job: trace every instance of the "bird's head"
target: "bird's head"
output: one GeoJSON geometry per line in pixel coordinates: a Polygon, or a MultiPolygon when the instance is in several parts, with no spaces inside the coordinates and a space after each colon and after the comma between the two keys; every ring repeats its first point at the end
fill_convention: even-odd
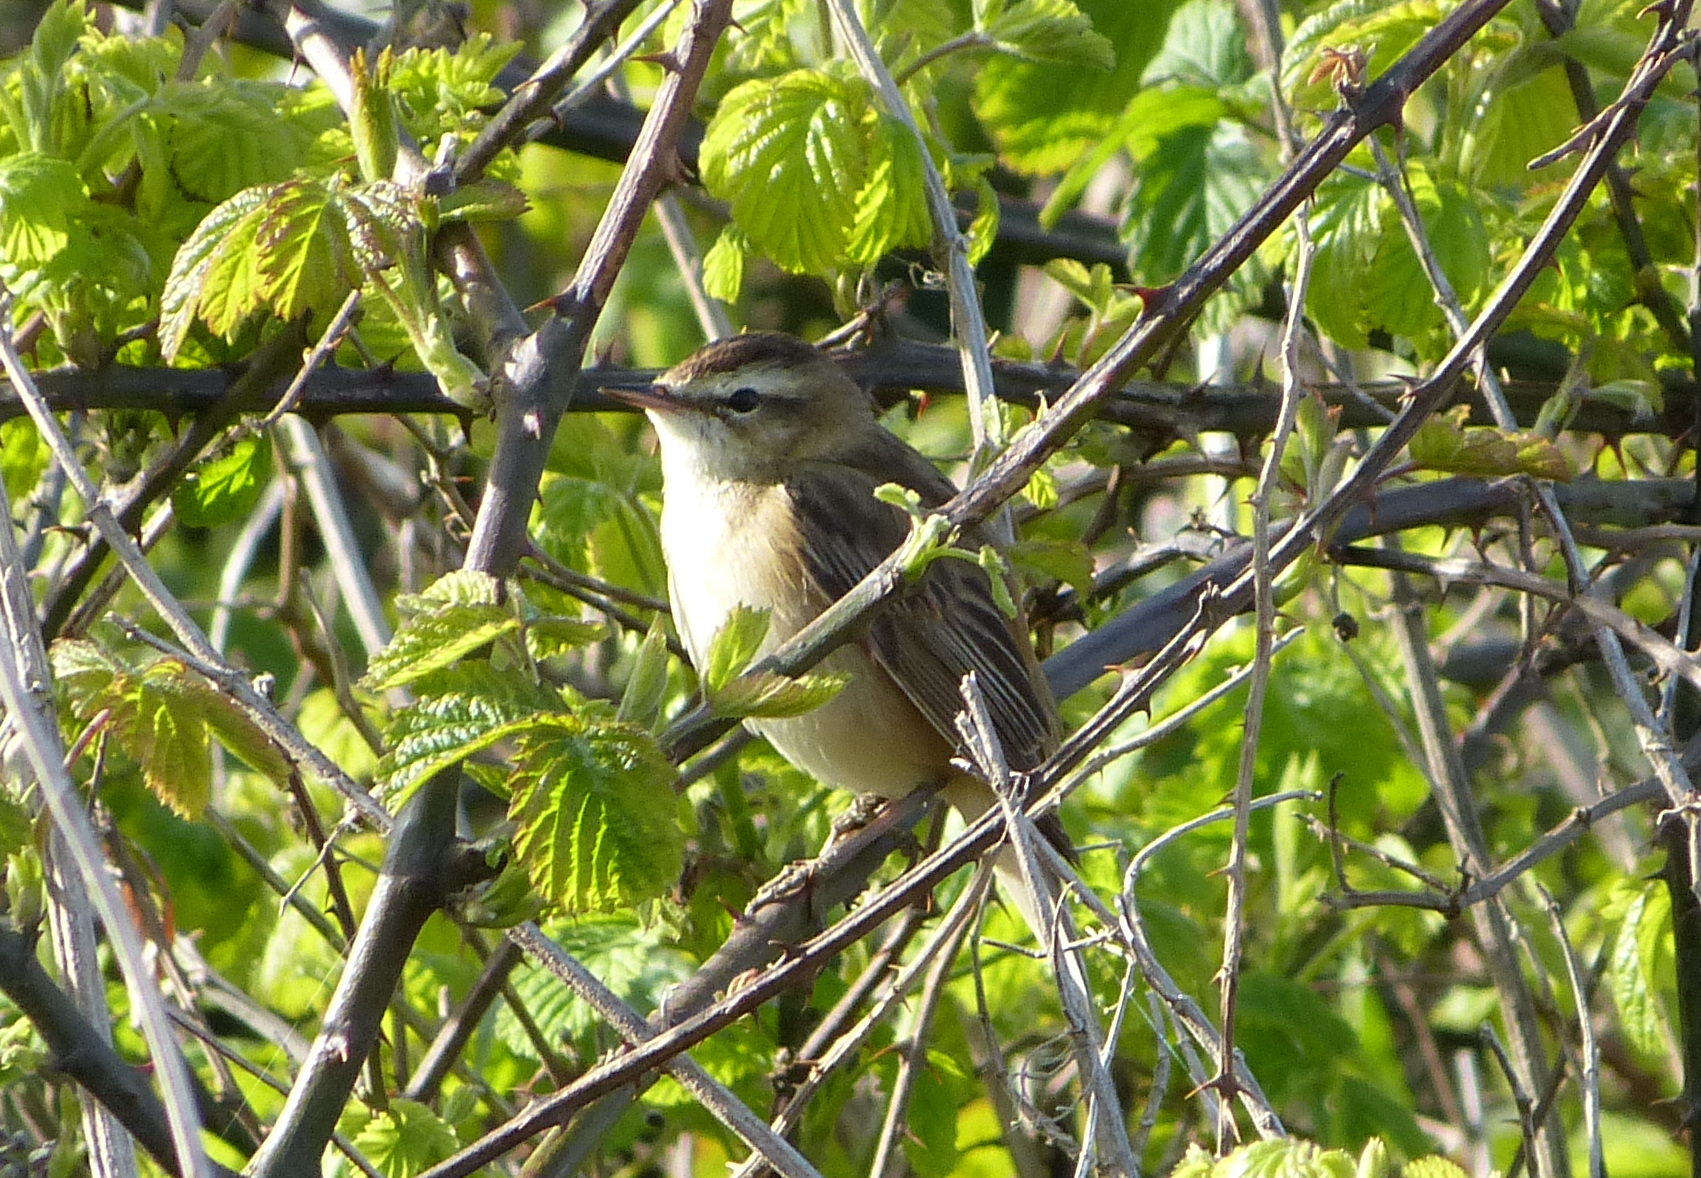
{"type": "Polygon", "coordinates": [[[789,336],[770,333],[753,333],[717,341],[702,348],[645,387],[606,387],[608,395],[644,409],[658,432],[667,466],[683,461],[707,476],[745,480],[770,479],[794,462],[831,460],[856,448],[878,424],[873,401],[819,348],[789,336]]]}

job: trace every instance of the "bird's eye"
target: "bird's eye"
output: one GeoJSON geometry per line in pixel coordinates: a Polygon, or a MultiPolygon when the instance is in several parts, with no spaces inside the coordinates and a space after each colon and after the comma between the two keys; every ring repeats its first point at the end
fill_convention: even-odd
{"type": "Polygon", "coordinates": [[[738,414],[747,414],[755,410],[760,402],[760,396],[754,388],[748,387],[740,387],[732,392],[727,398],[726,403],[729,409],[738,414]]]}

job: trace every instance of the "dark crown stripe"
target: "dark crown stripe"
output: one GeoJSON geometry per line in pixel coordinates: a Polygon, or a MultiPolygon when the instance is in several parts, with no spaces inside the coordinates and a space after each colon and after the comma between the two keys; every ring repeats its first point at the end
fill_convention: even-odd
{"type": "Polygon", "coordinates": [[[756,364],[784,364],[801,365],[819,361],[824,356],[815,346],[791,336],[775,333],[751,333],[718,341],[703,348],[674,370],[675,378],[689,380],[708,375],[735,371],[756,364]]]}

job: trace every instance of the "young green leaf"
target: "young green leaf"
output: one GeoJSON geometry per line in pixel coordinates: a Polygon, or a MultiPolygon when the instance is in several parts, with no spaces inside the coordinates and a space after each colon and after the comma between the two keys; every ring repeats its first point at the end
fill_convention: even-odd
{"type": "Polygon", "coordinates": [[[543,717],[565,711],[560,697],[523,676],[500,672],[484,660],[476,660],[415,680],[416,701],[396,714],[385,731],[386,750],[380,759],[376,775],[385,801],[399,807],[419,784],[443,768],[463,760],[543,717]]]}
{"type": "Polygon", "coordinates": [[[509,814],[518,826],[514,849],[541,894],[569,912],[612,911],[652,899],[676,882],[683,863],[683,836],[672,786],[676,772],[649,735],[621,724],[586,724],[572,717],[557,715],[519,735],[509,814]]]}
{"type": "Polygon", "coordinates": [[[520,619],[503,607],[491,605],[456,605],[410,618],[397,632],[387,647],[374,657],[361,684],[374,692],[407,684],[448,666],[505,635],[520,631],[520,619]]]}
{"type": "Polygon", "coordinates": [[[994,48],[1027,61],[1080,65],[1108,71],[1115,65],[1115,51],[1109,40],[1094,30],[1091,19],[1071,0],[1021,0],[1007,5],[1004,0],[979,0],[975,6],[976,25],[991,41],[994,48]]]}
{"type": "Polygon", "coordinates": [[[1661,889],[1645,884],[1632,894],[1616,928],[1607,974],[1621,1026],[1630,1042],[1641,1052],[1655,1053],[1664,1049],[1670,1034],[1660,1002],[1658,981],[1651,967],[1653,955],[1645,952],[1648,942],[1658,943],[1669,935],[1670,907],[1661,889]]]}
{"type": "Polygon", "coordinates": [[[1009,568],[1002,554],[991,545],[981,545],[977,557],[977,563],[986,572],[995,603],[1005,616],[1013,619],[1019,616],[1018,608],[1011,594],[1009,580],[1009,568]]]}
{"type": "Polygon", "coordinates": [[[30,811],[9,789],[0,789],[0,862],[17,852],[21,851],[33,843],[34,820],[30,811]]]}
{"type": "Polygon", "coordinates": [[[56,676],[70,696],[72,716],[85,725],[106,712],[106,728],[120,749],[138,763],[146,787],[171,808],[190,820],[198,818],[211,796],[211,749],[204,707],[205,685],[177,659],[161,658],[135,669],[89,641],[56,642],[52,652],[56,676]]]}
{"type": "Polygon", "coordinates": [[[575,618],[553,615],[525,619],[526,648],[531,658],[538,660],[556,657],[605,637],[608,631],[604,625],[575,618]]]}
{"type": "Polygon", "coordinates": [[[916,136],[898,119],[884,112],[877,114],[868,146],[869,162],[866,182],[856,196],[856,211],[848,245],[849,258],[863,265],[872,265],[894,249],[926,246],[931,240],[933,228],[926,197],[925,165],[916,136]]]}
{"type": "Polygon", "coordinates": [[[928,513],[922,505],[920,495],[913,489],[898,483],[884,483],[875,488],[872,496],[879,501],[901,509],[913,519],[919,521],[925,518],[928,513]]]}
{"type": "Polygon", "coordinates": [[[616,718],[621,722],[644,726],[658,719],[667,691],[670,654],[667,647],[665,625],[659,614],[652,622],[636,654],[630,676],[620,702],[616,718]]]}
{"type": "Polygon", "coordinates": [[[15,506],[33,490],[49,462],[51,452],[40,438],[32,421],[26,417],[18,417],[0,424],[0,472],[8,496],[15,506]]]}
{"type": "Polygon", "coordinates": [[[730,203],[733,217],[755,247],[789,271],[819,273],[841,266],[857,218],[856,196],[867,183],[869,147],[865,127],[872,113],[867,84],[853,74],[815,70],[796,70],[777,78],[756,79],[737,87],[723,100],[706,132],[701,159],[703,181],[713,195],[730,203]]]}
{"type": "Polygon", "coordinates": [[[1426,420],[1408,444],[1412,462],[1419,468],[1466,476],[1495,477],[1519,474],[1564,481],[1574,476],[1571,465],[1563,452],[1549,439],[1538,434],[1506,431],[1491,427],[1465,427],[1470,411],[1468,406],[1460,406],[1426,420]]]}
{"type": "MultiPolygon", "coordinates": [[[[211,210],[178,249],[162,292],[159,336],[161,352],[168,361],[175,359],[202,305],[214,297],[213,282],[214,268],[231,257],[249,257],[259,226],[258,213],[270,196],[270,188],[253,188],[242,191],[211,210]],[[234,251],[229,248],[233,242],[240,248],[234,251]]],[[[215,296],[239,306],[247,306],[253,295],[246,289],[239,292],[217,291],[215,296]]],[[[232,282],[231,273],[220,272],[220,285],[232,282]]]]}
{"type": "Polygon", "coordinates": [[[243,517],[252,509],[272,471],[269,441],[263,436],[250,435],[238,441],[227,454],[201,463],[187,472],[172,493],[173,508],[182,522],[191,527],[213,527],[243,517]]]}
{"type": "Polygon", "coordinates": [[[376,1113],[353,1137],[353,1146],[381,1173],[392,1178],[410,1178],[446,1160],[460,1148],[460,1143],[452,1127],[426,1105],[412,1100],[391,1098],[384,1109],[376,1113]]]}
{"type": "Polygon", "coordinates": [[[381,51],[377,61],[369,63],[363,48],[357,47],[349,62],[353,83],[350,126],[361,176],[367,182],[391,179],[399,149],[395,101],[386,84],[393,59],[388,47],[381,51]]]}
{"type": "Polygon", "coordinates": [[[834,698],[850,680],[850,675],[842,673],[811,673],[791,678],[764,671],[759,674],[747,674],[734,679],[710,695],[709,702],[713,714],[728,718],[789,718],[812,711],[834,698]]]}
{"type": "Polygon", "coordinates": [[[713,696],[742,674],[762,648],[770,627],[770,614],[769,610],[740,605],[732,610],[711,643],[706,665],[700,670],[700,677],[708,694],[713,696]]]}
{"type": "Polygon", "coordinates": [[[0,161],[0,261],[26,269],[44,265],[69,244],[71,227],[88,201],[88,192],[71,162],[27,151],[0,161]]]}
{"type": "Polygon", "coordinates": [[[255,239],[260,273],[264,280],[263,298],[266,306],[279,318],[292,319],[308,311],[316,311],[322,321],[328,319],[351,290],[360,285],[361,273],[352,251],[343,197],[320,184],[304,180],[286,182],[273,190],[255,239]]]}
{"type": "Polygon", "coordinates": [[[712,297],[730,303],[736,302],[742,290],[746,265],[750,249],[749,239],[736,225],[730,223],[723,228],[703,259],[703,281],[706,292],[712,297]]]}

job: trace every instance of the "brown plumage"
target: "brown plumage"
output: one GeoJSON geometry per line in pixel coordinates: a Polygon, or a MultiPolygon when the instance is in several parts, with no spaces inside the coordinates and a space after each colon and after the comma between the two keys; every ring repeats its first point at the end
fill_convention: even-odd
{"type": "MultiPolygon", "coordinates": [[[[930,462],[879,424],[873,401],[816,348],[786,335],[750,334],[710,344],[669,371],[648,391],[611,391],[645,408],[660,436],[665,481],[662,531],[676,624],[697,665],[736,604],[771,610],[768,650],[786,640],[857,583],[909,535],[908,515],[873,497],[878,485],[899,482],[932,508],[950,499],[956,489],[930,462]]],[[[986,571],[963,560],[940,559],[901,598],[878,609],[861,638],[828,656],[822,668],[850,673],[852,681],[835,699],[805,716],[751,723],[786,758],[830,785],[893,797],[937,780],[954,804],[973,818],[994,801],[986,786],[949,765],[959,743],[954,724],[963,674],[975,671],[1011,767],[1033,769],[1058,746],[1057,712],[1025,631],[998,609],[986,571]]],[[[959,543],[977,549],[984,537],[971,528],[959,543]]],[[[1060,826],[1048,823],[1047,837],[1065,847],[1060,826]]]]}

